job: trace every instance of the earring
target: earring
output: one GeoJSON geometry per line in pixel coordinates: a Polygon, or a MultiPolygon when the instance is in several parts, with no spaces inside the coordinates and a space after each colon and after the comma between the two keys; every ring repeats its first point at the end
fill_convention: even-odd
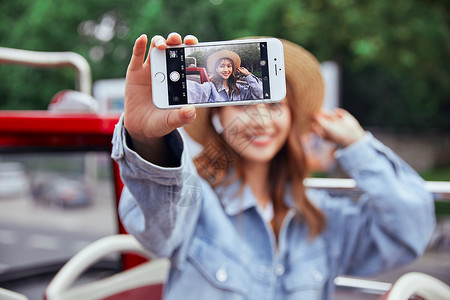
{"type": "Polygon", "coordinates": [[[211,120],[216,132],[219,134],[222,134],[224,131],[224,129],[220,121],[219,115],[217,113],[213,115],[211,120]]]}

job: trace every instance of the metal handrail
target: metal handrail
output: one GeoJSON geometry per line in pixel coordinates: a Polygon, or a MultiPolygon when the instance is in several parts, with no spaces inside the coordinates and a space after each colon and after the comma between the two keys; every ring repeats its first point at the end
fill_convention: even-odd
{"type": "MultiPolygon", "coordinates": [[[[365,278],[361,278],[345,276],[339,276],[334,279],[335,286],[339,289],[348,289],[352,291],[377,295],[383,295],[392,288],[393,283],[365,278]]],[[[306,178],[304,181],[305,186],[311,188],[324,189],[332,193],[341,195],[358,194],[361,192],[358,188],[355,180],[346,178],[306,178]]],[[[450,181],[426,181],[425,184],[426,189],[433,194],[435,201],[441,201],[450,202],[450,181]]]]}
{"type": "Polygon", "coordinates": [[[0,63],[11,64],[19,64],[31,66],[48,68],[55,67],[71,67],[77,70],[77,75],[76,88],[82,92],[91,95],[92,93],[92,82],[91,69],[86,59],[82,56],[74,52],[46,52],[25,50],[12,48],[0,47],[0,63]]]}
{"type": "Polygon", "coordinates": [[[362,293],[378,295],[383,295],[391,289],[393,284],[389,282],[360,278],[345,276],[339,276],[334,279],[334,283],[337,288],[345,289],[349,289],[354,291],[358,291],[362,293]]]}
{"type": "MultiPolygon", "coordinates": [[[[331,190],[338,192],[346,193],[351,192],[356,192],[359,190],[355,181],[356,180],[345,178],[306,178],[304,181],[304,185],[310,188],[315,188],[331,190]]],[[[426,181],[425,184],[426,189],[433,194],[435,201],[450,201],[450,181],[426,181]]]]}

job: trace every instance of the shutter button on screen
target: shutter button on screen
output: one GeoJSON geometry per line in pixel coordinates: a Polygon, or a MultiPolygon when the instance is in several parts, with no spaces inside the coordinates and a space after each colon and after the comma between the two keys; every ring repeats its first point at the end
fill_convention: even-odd
{"type": "Polygon", "coordinates": [[[172,71],[169,76],[171,81],[176,82],[180,79],[180,73],[176,71],[172,71]]]}
{"type": "Polygon", "coordinates": [[[165,79],[165,77],[164,73],[160,72],[157,72],[155,75],[155,81],[162,83],[165,79]]]}

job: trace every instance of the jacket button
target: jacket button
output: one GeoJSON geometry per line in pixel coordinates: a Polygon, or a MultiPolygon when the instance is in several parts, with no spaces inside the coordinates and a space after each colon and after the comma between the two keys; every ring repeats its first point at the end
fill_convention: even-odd
{"type": "Polygon", "coordinates": [[[318,282],[322,281],[323,277],[322,273],[318,270],[317,269],[313,271],[313,276],[314,280],[318,282]]]}
{"type": "Polygon", "coordinates": [[[216,280],[219,282],[224,282],[226,281],[228,276],[225,268],[223,267],[222,267],[218,269],[215,275],[216,280]]]}
{"type": "Polygon", "coordinates": [[[276,264],[275,270],[275,274],[276,276],[280,276],[283,275],[285,270],[283,265],[282,264],[278,264],[277,266],[276,264]]]}

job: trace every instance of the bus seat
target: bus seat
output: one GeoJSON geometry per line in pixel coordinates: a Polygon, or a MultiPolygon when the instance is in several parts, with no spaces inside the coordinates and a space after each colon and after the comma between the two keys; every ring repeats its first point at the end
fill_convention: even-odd
{"type": "Polygon", "coordinates": [[[159,300],[162,296],[162,291],[163,285],[167,278],[168,272],[170,267],[170,263],[168,259],[153,259],[150,255],[138,242],[133,236],[126,234],[118,234],[102,238],[87,246],[71,258],[60,270],[51,281],[44,292],[44,298],[47,300],[75,300],[84,299],[109,300],[128,299],[132,300],[149,299],[159,300]],[[86,270],[101,258],[114,253],[125,253],[130,252],[138,254],[150,260],[132,268],[124,270],[109,277],[90,282],[80,285],[73,285],[76,279],[86,270]]]}

